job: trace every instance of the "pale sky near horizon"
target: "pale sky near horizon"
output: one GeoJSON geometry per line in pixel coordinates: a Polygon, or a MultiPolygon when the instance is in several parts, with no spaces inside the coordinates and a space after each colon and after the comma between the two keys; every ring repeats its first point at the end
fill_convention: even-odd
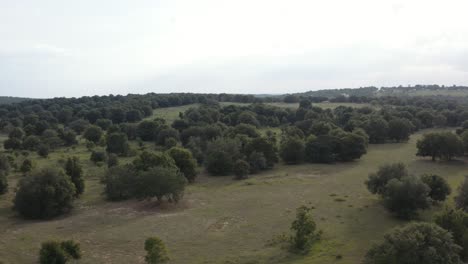
{"type": "Polygon", "coordinates": [[[468,1],[464,0],[280,0],[138,0],[89,0],[71,1],[49,0],[0,0],[0,96],[45,97],[140,93],[196,92],[203,93],[286,93],[322,89],[368,86],[386,86],[423,84],[468,85],[468,24],[466,20],[468,1]]]}

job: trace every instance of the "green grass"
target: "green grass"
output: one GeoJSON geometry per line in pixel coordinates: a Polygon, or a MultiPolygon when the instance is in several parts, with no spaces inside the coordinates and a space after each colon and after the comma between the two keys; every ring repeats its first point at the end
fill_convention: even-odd
{"type": "MultiPolygon", "coordinates": [[[[89,153],[82,145],[74,149],[65,149],[52,153],[49,159],[38,158],[35,154],[31,155],[37,166],[58,166],[58,161],[72,154],[80,157],[84,164],[86,175],[86,190],[82,198],[77,201],[75,210],[69,215],[48,221],[25,221],[17,217],[11,208],[15,183],[21,176],[15,173],[9,177],[11,191],[0,198],[0,259],[5,263],[31,263],[36,260],[40,242],[49,239],[74,239],[82,243],[83,259],[78,263],[143,263],[145,237],[158,236],[164,240],[170,252],[172,263],[308,263],[359,263],[366,251],[373,242],[382,238],[383,233],[393,227],[404,223],[396,219],[383,208],[378,198],[367,191],[363,183],[369,173],[376,170],[380,164],[392,161],[400,161],[408,164],[410,171],[417,174],[426,173],[436,173],[447,178],[454,191],[466,173],[467,161],[433,162],[415,156],[415,143],[420,134],[413,135],[408,143],[376,145],[371,145],[367,155],[357,162],[330,164],[306,164],[294,166],[279,165],[275,169],[256,175],[245,181],[235,181],[228,177],[211,177],[201,174],[195,184],[189,186],[183,199],[179,204],[157,207],[153,203],[144,201],[106,202],[101,194],[103,189],[99,182],[99,176],[105,171],[88,161],[89,153]],[[313,214],[318,226],[324,233],[323,238],[307,256],[290,255],[280,244],[268,243],[289,230],[296,208],[303,204],[315,207],[313,214]],[[343,259],[336,259],[339,254],[343,259]]],[[[434,212],[442,207],[437,207],[420,215],[422,219],[429,220],[434,212]]],[[[447,202],[452,204],[452,196],[447,202]]]]}

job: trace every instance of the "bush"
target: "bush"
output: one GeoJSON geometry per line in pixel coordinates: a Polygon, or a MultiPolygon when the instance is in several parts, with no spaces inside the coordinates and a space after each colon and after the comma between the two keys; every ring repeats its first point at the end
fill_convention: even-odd
{"type": "Polygon", "coordinates": [[[111,133],[107,138],[107,152],[121,155],[125,155],[128,154],[129,150],[129,146],[127,136],[126,134],[117,132],[115,133],[111,133]]]}
{"type": "Polygon", "coordinates": [[[20,170],[22,173],[26,173],[31,171],[33,166],[32,163],[32,161],[28,159],[24,159],[26,160],[23,160],[21,167],[20,165],[20,170]]]}
{"type": "Polygon", "coordinates": [[[451,234],[446,230],[434,224],[428,223],[412,223],[400,228],[395,228],[385,235],[383,242],[374,245],[366,254],[364,264],[391,264],[395,263],[402,264],[460,264],[461,262],[458,254],[461,248],[454,242],[451,234]]]}
{"type": "Polygon", "coordinates": [[[147,254],[145,258],[146,263],[151,264],[158,264],[167,262],[169,259],[167,250],[162,240],[156,237],[151,237],[145,240],[145,250],[147,254]]]}
{"type": "Polygon", "coordinates": [[[90,126],[84,131],[83,136],[86,139],[96,144],[100,141],[101,138],[103,133],[101,128],[98,126],[93,125],[91,126],[90,126]]]}
{"type": "Polygon", "coordinates": [[[108,156],[107,164],[108,168],[110,168],[118,165],[119,163],[118,156],[112,153],[111,152],[108,156]]]}
{"type": "Polygon", "coordinates": [[[107,159],[107,154],[105,152],[101,151],[92,151],[90,158],[91,161],[95,163],[102,162],[106,161],[107,159]]]}
{"type": "Polygon", "coordinates": [[[169,157],[170,155],[174,160],[176,165],[184,175],[187,179],[190,182],[194,182],[195,179],[197,175],[197,163],[195,159],[193,158],[192,154],[189,150],[179,147],[174,147],[168,150],[169,157]]]}
{"type": "Polygon", "coordinates": [[[406,219],[413,217],[418,209],[426,209],[430,207],[431,203],[429,196],[430,188],[418,178],[413,176],[409,176],[401,179],[391,179],[386,186],[384,193],[383,192],[384,205],[387,209],[395,213],[399,217],[406,219]]]}
{"type": "Polygon", "coordinates": [[[66,263],[71,259],[81,259],[81,254],[80,245],[72,240],[60,242],[56,241],[49,241],[42,243],[41,248],[39,254],[40,257],[39,262],[41,264],[62,264],[66,263]]]}
{"type": "Polygon", "coordinates": [[[49,154],[50,150],[50,149],[47,144],[43,144],[39,145],[37,153],[39,153],[37,154],[44,158],[47,158],[49,154]]]}
{"type": "Polygon", "coordinates": [[[392,164],[388,164],[380,166],[377,172],[369,174],[369,178],[365,183],[369,191],[374,194],[383,194],[385,190],[385,187],[390,180],[395,179],[400,179],[409,175],[405,165],[402,163],[396,163],[392,164]]]}
{"type": "Polygon", "coordinates": [[[455,198],[455,202],[456,208],[464,210],[466,212],[468,212],[468,176],[466,176],[464,180],[458,189],[458,194],[455,198]]]}
{"type": "Polygon", "coordinates": [[[1,153],[0,154],[0,171],[3,171],[8,174],[10,170],[10,162],[8,158],[8,157],[1,153]]]}
{"type": "Polygon", "coordinates": [[[246,179],[248,176],[250,169],[250,164],[243,160],[238,160],[235,162],[234,169],[235,178],[239,180],[242,179],[246,179]]]}
{"type": "Polygon", "coordinates": [[[310,249],[313,243],[320,238],[320,233],[316,229],[316,225],[310,214],[310,208],[304,206],[300,206],[296,211],[296,219],[292,222],[291,227],[293,234],[291,237],[291,246],[292,250],[302,253],[307,253],[310,249]]]}
{"type": "Polygon", "coordinates": [[[451,193],[451,189],[449,185],[445,179],[440,176],[436,175],[424,175],[420,177],[422,178],[421,179],[425,184],[429,186],[430,190],[429,196],[433,201],[437,201],[440,202],[445,200],[447,196],[451,193]]]}
{"type": "Polygon", "coordinates": [[[77,197],[83,193],[84,191],[85,185],[83,177],[83,173],[82,168],[77,157],[72,157],[74,158],[68,158],[66,163],[65,166],[65,171],[66,173],[70,178],[76,189],[76,195],[77,197]]]}
{"type": "Polygon", "coordinates": [[[47,219],[69,212],[72,208],[76,190],[75,187],[69,178],[61,171],[49,168],[44,169],[32,172],[30,176],[21,179],[19,183],[18,188],[14,201],[14,209],[17,210],[20,215],[26,218],[37,219],[47,219]]]}

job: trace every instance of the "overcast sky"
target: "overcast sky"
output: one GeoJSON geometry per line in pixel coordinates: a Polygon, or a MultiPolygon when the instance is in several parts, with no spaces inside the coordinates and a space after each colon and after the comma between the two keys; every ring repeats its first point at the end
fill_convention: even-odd
{"type": "Polygon", "coordinates": [[[387,86],[415,84],[468,85],[468,22],[466,16],[468,0],[320,0],[195,0],[86,0],[74,1],[52,0],[0,0],[0,95],[32,97],[44,97],[163,92],[286,93],[320,89],[369,86],[387,86]]]}

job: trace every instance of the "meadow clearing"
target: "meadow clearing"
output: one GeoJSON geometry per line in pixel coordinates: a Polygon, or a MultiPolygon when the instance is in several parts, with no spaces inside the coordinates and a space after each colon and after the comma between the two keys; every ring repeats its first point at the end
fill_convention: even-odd
{"type": "MultiPolygon", "coordinates": [[[[201,172],[195,183],[188,186],[183,200],[179,203],[156,206],[154,202],[132,200],[121,202],[107,202],[102,194],[103,187],[99,182],[105,166],[99,167],[89,161],[89,153],[82,140],[78,147],[65,149],[51,153],[48,159],[40,158],[35,153],[30,155],[36,166],[60,166],[66,157],[73,155],[81,159],[85,171],[86,189],[82,198],[76,201],[76,208],[71,214],[47,221],[30,221],[19,219],[11,209],[15,183],[22,176],[18,173],[10,175],[10,192],[0,198],[0,260],[4,263],[35,263],[41,242],[50,239],[73,239],[81,243],[83,257],[78,263],[143,263],[144,250],[143,244],[146,237],[157,236],[164,240],[169,250],[172,263],[227,263],[231,264],[278,263],[359,263],[370,245],[381,238],[386,230],[405,222],[395,218],[382,207],[378,198],[367,191],[364,182],[370,172],[375,171],[379,165],[390,162],[404,162],[413,174],[435,173],[445,177],[452,187],[453,193],[446,203],[452,203],[454,192],[467,173],[467,160],[456,160],[449,162],[435,162],[415,156],[417,140],[426,130],[413,135],[407,143],[370,145],[367,154],[357,161],[344,163],[327,164],[279,165],[272,170],[257,174],[244,181],[236,181],[229,177],[213,177],[201,172]],[[299,256],[288,253],[281,243],[275,243],[282,234],[289,234],[289,227],[295,215],[295,209],[302,205],[314,206],[313,215],[319,229],[323,230],[323,237],[307,256],[299,256]]],[[[433,214],[445,205],[440,205],[420,215],[422,220],[430,221],[433,214]]],[[[171,118],[183,110],[175,108],[169,111],[171,118]]],[[[129,162],[132,158],[124,158],[121,163],[129,162]]],[[[147,148],[154,146],[147,143],[147,148]]]]}

